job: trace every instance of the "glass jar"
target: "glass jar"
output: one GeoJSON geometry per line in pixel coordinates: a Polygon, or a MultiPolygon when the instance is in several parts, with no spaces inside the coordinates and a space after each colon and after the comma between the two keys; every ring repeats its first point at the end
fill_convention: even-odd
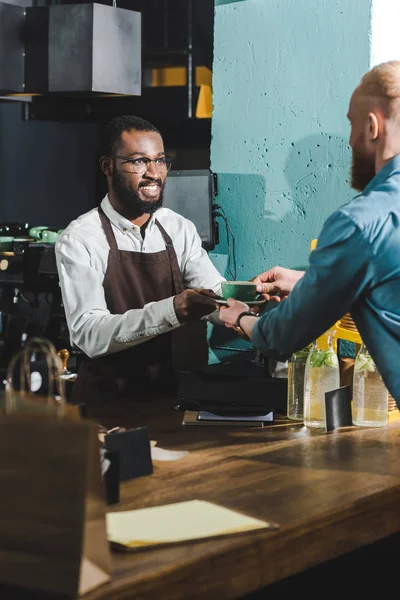
{"type": "Polygon", "coordinates": [[[287,417],[292,420],[303,422],[304,410],[304,383],[306,362],[311,346],[308,346],[294,353],[293,353],[288,362],[288,379],[287,402],[287,417]]]}
{"type": "Polygon", "coordinates": [[[307,359],[305,371],[304,398],[304,423],[307,427],[314,428],[326,428],[325,402],[325,392],[340,388],[340,380],[339,363],[337,355],[333,347],[333,341],[336,330],[331,330],[313,342],[307,359]]]}
{"type": "Polygon", "coordinates": [[[373,427],[377,427],[386,425],[388,421],[388,391],[365,344],[362,344],[355,361],[353,378],[352,401],[352,419],[353,425],[373,427]]]}

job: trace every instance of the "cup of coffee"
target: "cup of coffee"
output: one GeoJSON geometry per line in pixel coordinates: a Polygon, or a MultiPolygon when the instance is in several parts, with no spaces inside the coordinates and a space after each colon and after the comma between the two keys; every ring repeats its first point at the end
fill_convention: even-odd
{"type": "Polygon", "coordinates": [[[36,240],[40,241],[41,239],[41,234],[43,230],[47,230],[49,228],[46,226],[36,226],[29,229],[29,233],[30,237],[36,240]]]}
{"type": "Polygon", "coordinates": [[[55,243],[59,235],[59,233],[60,232],[52,230],[47,229],[40,231],[40,238],[39,238],[42,242],[49,243],[55,243]]]}
{"type": "Polygon", "coordinates": [[[225,300],[232,298],[239,300],[243,302],[251,302],[257,300],[258,295],[257,290],[257,286],[255,283],[248,281],[225,281],[221,283],[222,291],[222,295],[225,300]]]}

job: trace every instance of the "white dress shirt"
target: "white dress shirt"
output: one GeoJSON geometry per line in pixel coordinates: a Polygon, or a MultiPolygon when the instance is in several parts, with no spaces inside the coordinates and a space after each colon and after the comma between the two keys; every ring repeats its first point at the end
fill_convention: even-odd
{"type": "MultiPolygon", "coordinates": [[[[57,239],[55,250],[63,303],[71,342],[91,358],[120,351],[141,343],[180,326],[173,305],[173,297],[146,304],[143,308],[129,310],[123,314],[111,314],[106,305],[103,282],[107,267],[109,246],[99,218],[98,209],[94,208],[70,223],[57,239]]],[[[201,244],[201,240],[192,222],[167,208],[158,209],[151,217],[143,241],[139,227],[116,212],[106,196],[100,205],[110,220],[119,250],[153,253],[165,250],[165,243],[155,221],[156,217],[172,240],[185,287],[211,289],[220,295],[223,278],[215,268],[201,244]]]]}

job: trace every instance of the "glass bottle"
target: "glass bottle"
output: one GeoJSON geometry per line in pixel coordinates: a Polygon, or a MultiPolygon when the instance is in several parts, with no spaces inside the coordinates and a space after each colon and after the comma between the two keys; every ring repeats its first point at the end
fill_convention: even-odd
{"type": "Polygon", "coordinates": [[[305,370],[307,358],[310,351],[310,346],[308,346],[294,353],[293,353],[288,362],[288,379],[287,402],[287,417],[292,420],[303,422],[304,396],[304,388],[305,370]]]}
{"type": "Polygon", "coordinates": [[[353,425],[362,426],[377,427],[386,425],[388,421],[388,391],[376,366],[364,343],[362,343],[361,347],[356,357],[354,367],[352,397],[352,419],[353,425]]]}
{"type": "Polygon", "coordinates": [[[331,330],[313,342],[306,362],[304,392],[304,423],[307,427],[314,428],[326,428],[325,403],[325,392],[340,388],[340,380],[339,363],[337,355],[333,347],[333,343],[335,330],[331,330]]]}

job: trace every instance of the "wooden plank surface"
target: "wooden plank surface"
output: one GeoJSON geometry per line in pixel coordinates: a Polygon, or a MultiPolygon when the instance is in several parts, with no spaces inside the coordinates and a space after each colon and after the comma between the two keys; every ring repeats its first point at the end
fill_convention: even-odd
{"type": "Polygon", "coordinates": [[[207,500],[261,519],[277,521],[281,529],[247,534],[213,541],[188,543],[167,548],[129,553],[112,553],[113,581],[86,596],[87,600],[141,598],[196,599],[208,598],[233,599],[382,538],[400,530],[400,422],[396,421],[383,428],[347,428],[330,433],[309,430],[300,424],[287,421],[285,417],[278,417],[275,425],[263,428],[203,427],[181,426],[182,414],[173,410],[174,398],[168,396],[161,399],[148,399],[142,403],[120,405],[91,415],[107,426],[148,426],[151,437],[161,448],[190,451],[185,457],[173,462],[154,461],[154,471],[152,475],[126,482],[122,485],[120,504],[108,507],[111,511],[139,508],[192,499],[207,500]]]}

